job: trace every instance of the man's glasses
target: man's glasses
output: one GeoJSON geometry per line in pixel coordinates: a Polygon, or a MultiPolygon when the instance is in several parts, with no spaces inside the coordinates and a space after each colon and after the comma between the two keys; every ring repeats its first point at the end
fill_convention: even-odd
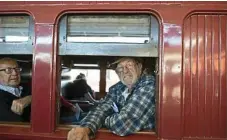
{"type": "Polygon", "coordinates": [[[6,74],[11,74],[13,71],[14,70],[18,73],[22,71],[22,68],[4,68],[6,69],[1,69],[0,71],[5,71],[6,74]]]}

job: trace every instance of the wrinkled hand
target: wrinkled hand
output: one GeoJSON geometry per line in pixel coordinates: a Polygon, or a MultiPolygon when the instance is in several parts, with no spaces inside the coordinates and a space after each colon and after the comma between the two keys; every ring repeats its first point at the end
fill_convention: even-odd
{"type": "Polygon", "coordinates": [[[89,140],[89,137],[90,129],[86,127],[75,127],[77,128],[72,128],[68,133],[67,140],[89,140]]]}
{"type": "Polygon", "coordinates": [[[19,115],[22,115],[25,107],[27,107],[31,102],[31,96],[26,96],[26,97],[15,100],[13,100],[11,108],[11,110],[15,113],[19,115]]]}

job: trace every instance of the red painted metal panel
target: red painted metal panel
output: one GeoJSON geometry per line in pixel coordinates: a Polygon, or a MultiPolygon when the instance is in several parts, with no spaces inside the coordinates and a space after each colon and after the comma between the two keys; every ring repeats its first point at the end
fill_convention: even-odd
{"type": "Polygon", "coordinates": [[[188,122],[191,122],[190,115],[190,106],[185,106],[185,104],[190,105],[190,94],[184,94],[187,93],[191,93],[191,88],[189,87],[185,88],[187,86],[185,85],[190,85],[191,82],[190,81],[188,78],[190,77],[190,54],[191,34],[190,36],[191,29],[190,27],[191,23],[191,19],[189,18],[184,24],[183,32],[184,38],[184,46],[183,51],[184,59],[182,63],[183,63],[183,67],[182,71],[184,71],[183,73],[182,86],[184,89],[182,92],[183,93],[182,96],[182,109],[184,113],[182,113],[183,120],[182,124],[185,131],[184,130],[184,135],[189,135],[190,129],[190,123],[188,122]],[[186,120],[187,117],[187,122],[186,120]],[[187,125],[187,129],[186,127],[187,125]]]}
{"type": "MultiPolygon", "coordinates": [[[[206,56],[205,63],[204,72],[205,80],[204,82],[205,90],[203,94],[204,94],[205,102],[205,117],[206,115],[205,123],[206,125],[204,129],[206,130],[206,135],[204,136],[210,137],[211,135],[211,108],[210,104],[212,100],[211,97],[212,92],[211,94],[212,89],[209,88],[212,88],[211,77],[212,72],[211,71],[212,61],[211,57],[212,53],[211,49],[212,39],[212,21],[211,16],[205,16],[205,37],[206,35],[205,42],[205,58],[206,56]]],[[[200,94],[202,94],[201,92],[200,94]]]]}
{"type": "Polygon", "coordinates": [[[218,106],[219,112],[219,128],[218,128],[220,136],[222,137],[226,137],[227,138],[227,117],[227,89],[226,91],[227,83],[226,78],[227,62],[227,58],[226,54],[227,50],[227,16],[225,15],[221,15],[223,16],[219,16],[219,22],[220,26],[219,31],[219,44],[220,52],[219,56],[220,62],[219,68],[220,78],[219,80],[220,84],[220,93],[224,93],[219,95],[219,101],[220,101],[218,106]]]}
{"type": "Polygon", "coordinates": [[[161,132],[160,132],[162,136],[166,139],[176,138],[180,137],[180,131],[181,123],[180,119],[181,109],[181,91],[180,93],[181,85],[181,51],[182,53],[181,46],[181,27],[176,24],[171,24],[165,23],[164,26],[163,37],[164,35],[164,45],[163,54],[161,55],[162,67],[161,65],[162,75],[160,78],[162,78],[162,84],[164,85],[160,85],[161,91],[163,91],[164,92],[159,92],[160,96],[161,112],[161,120],[157,120],[162,124],[160,126],[161,132]],[[171,127],[175,129],[170,129],[171,127]],[[174,83],[173,81],[174,78],[174,83]]]}
{"type": "Polygon", "coordinates": [[[181,140],[226,140],[226,138],[201,138],[195,137],[191,137],[189,138],[184,138],[181,140]]]}
{"type": "Polygon", "coordinates": [[[53,55],[52,57],[53,28],[54,30],[53,25],[49,25],[37,24],[35,28],[36,38],[36,42],[34,54],[34,61],[35,63],[33,67],[33,78],[32,76],[33,84],[33,90],[32,94],[33,98],[32,103],[32,128],[33,132],[44,133],[52,132],[53,131],[52,124],[55,123],[55,118],[52,118],[52,113],[55,111],[51,110],[52,90],[52,61],[53,55]]]}
{"type": "MultiPolygon", "coordinates": [[[[204,35],[205,29],[200,27],[203,27],[205,23],[205,17],[200,15],[198,15],[198,23],[197,21],[198,27],[198,37],[197,46],[201,46],[202,47],[198,47],[198,59],[199,57],[198,64],[198,88],[197,93],[203,93],[203,92],[205,89],[203,82],[204,84],[205,79],[203,71],[202,71],[205,66],[205,60],[206,58],[204,54],[205,48],[204,49],[205,41],[205,37],[204,35]]],[[[205,129],[204,129],[206,124],[205,119],[206,118],[205,113],[205,101],[204,94],[198,94],[198,116],[197,125],[198,123],[197,132],[198,130],[197,136],[202,137],[205,133],[205,129]]]]}
{"type": "Polygon", "coordinates": [[[215,120],[219,120],[219,116],[218,118],[219,113],[218,104],[219,100],[218,100],[221,93],[220,94],[219,84],[220,86],[219,78],[220,80],[219,72],[220,68],[219,67],[220,62],[219,57],[220,54],[219,49],[219,19],[218,15],[213,15],[215,16],[212,16],[212,53],[212,88],[212,105],[211,103],[212,110],[211,123],[211,127],[215,129],[211,129],[211,136],[214,137],[218,137],[218,131],[217,131],[219,127],[219,121],[216,122],[215,120]]]}
{"type": "Polygon", "coordinates": [[[226,61],[226,15],[192,15],[185,21],[184,26],[184,55],[183,82],[185,83],[183,87],[183,112],[184,136],[189,137],[204,137],[225,138],[227,129],[226,120],[226,61]]]}
{"type": "MultiPolygon", "coordinates": [[[[191,41],[190,50],[190,61],[191,59],[190,66],[190,102],[190,106],[191,110],[190,117],[191,120],[196,120],[196,119],[198,116],[198,105],[197,107],[198,101],[198,65],[197,67],[198,61],[198,57],[197,36],[198,38],[197,31],[198,27],[197,26],[197,16],[192,16],[191,19],[191,30],[190,35],[191,33],[190,37],[191,35],[190,43],[191,41]]],[[[193,121],[190,123],[191,129],[190,127],[190,132],[197,135],[198,129],[198,125],[197,121],[193,121]]]]}

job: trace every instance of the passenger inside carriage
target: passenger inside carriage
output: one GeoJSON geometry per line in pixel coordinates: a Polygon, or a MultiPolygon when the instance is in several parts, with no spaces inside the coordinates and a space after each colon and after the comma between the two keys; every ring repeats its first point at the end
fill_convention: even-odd
{"type": "Polygon", "coordinates": [[[121,81],[111,87],[110,88],[108,93],[102,101],[92,110],[88,114],[81,122],[80,126],[74,128],[69,131],[67,139],[70,140],[83,139],[87,140],[93,137],[99,128],[103,126],[107,128],[115,134],[121,136],[125,136],[141,130],[148,130],[153,129],[155,124],[154,120],[155,116],[155,77],[147,73],[143,73],[142,62],[138,59],[128,57],[124,57],[111,64],[111,66],[116,66],[115,70],[120,80],[121,81]]]}
{"type": "Polygon", "coordinates": [[[61,95],[61,100],[60,100],[62,105],[61,108],[60,119],[60,123],[66,124],[65,123],[79,124],[81,119],[82,119],[93,106],[99,102],[93,98],[94,91],[91,88],[91,87],[87,84],[86,77],[83,73],[80,73],[73,82],[70,82],[65,85],[63,92],[64,92],[62,96],[61,95]],[[79,101],[81,102],[85,101],[85,103],[89,102],[89,105],[85,106],[86,105],[82,105],[79,103],[75,103],[79,101]],[[68,102],[71,101],[72,103],[68,102]]]}
{"type": "Polygon", "coordinates": [[[21,73],[22,68],[20,68],[16,60],[11,58],[6,57],[0,59],[0,113],[0,121],[17,122],[31,121],[30,120],[30,113],[31,107],[30,109],[31,99],[32,99],[31,94],[29,91],[25,91],[23,87],[19,85],[21,84],[21,73]]]}
{"type": "Polygon", "coordinates": [[[92,102],[96,102],[95,101],[93,98],[94,90],[89,86],[87,82],[86,77],[83,73],[80,73],[73,82],[68,83],[64,88],[64,92],[63,96],[68,100],[78,99],[79,100],[87,100],[92,102]]]}

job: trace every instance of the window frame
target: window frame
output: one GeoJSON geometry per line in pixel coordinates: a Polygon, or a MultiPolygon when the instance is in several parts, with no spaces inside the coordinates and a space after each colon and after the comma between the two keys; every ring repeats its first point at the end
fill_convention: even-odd
{"type": "MultiPolygon", "coordinates": [[[[60,56],[70,55],[79,56],[111,56],[115,56],[144,57],[153,57],[157,58],[157,62],[161,61],[160,60],[159,54],[160,40],[160,34],[161,34],[160,30],[161,26],[160,21],[156,15],[152,13],[146,13],[145,14],[149,14],[156,22],[150,23],[156,28],[152,28],[151,32],[156,32],[155,36],[152,36],[153,40],[153,46],[151,47],[150,48],[151,44],[135,44],[129,43],[125,44],[121,43],[116,44],[112,43],[109,45],[111,43],[102,43],[100,46],[100,43],[87,43],[84,45],[82,45],[86,43],[80,43],[67,42],[67,35],[66,37],[67,31],[66,32],[67,28],[65,25],[67,25],[67,15],[72,14],[79,14],[77,13],[72,13],[66,12],[68,13],[59,18],[58,28],[57,30],[59,31],[58,36],[58,48],[57,55],[60,56]],[[111,53],[112,50],[116,48],[116,47],[123,48],[131,47],[129,48],[136,51],[135,55],[131,53],[133,52],[127,50],[123,50],[119,49],[120,51],[119,52],[111,53]],[[142,48],[143,47],[147,48],[146,49],[146,53],[142,53],[138,51],[138,48],[142,48]],[[101,52],[93,48],[104,48],[101,52]],[[106,49],[107,47],[110,52],[105,53],[106,49]],[[119,55],[115,54],[118,53],[123,53],[119,55]],[[92,53],[93,50],[96,53],[92,53]]],[[[152,130],[143,130],[133,133],[134,134],[129,136],[131,137],[136,138],[146,137],[144,138],[155,138],[156,140],[158,133],[158,121],[156,121],[155,128],[152,130]]],[[[111,131],[104,128],[101,128],[97,131],[98,139],[104,139],[109,138],[109,134],[113,134],[112,133],[111,131]]],[[[75,127],[79,125],[67,125],[69,124],[64,125],[57,122],[56,126],[56,130],[62,132],[67,132],[73,127],[75,127]]],[[[155,119],[159,118],[158,114],[158,110],[159,104],[158,106],[159,95],[156,94],[156,108],[155,119]]],[[[156,88],[159,94],[159,80],[156,79],[156,88]]],[[[116,139],[120,138],[116,135],[111,135],[111,138],[116,139]]],[[[157,64],[157,68],[156,71],[159,71],[159,64],[157,64]]],[[[155,74],[155,78],[159,78],[160,74],[156,75],[155,74]]],[[[102,12],[100,13],[95,13],[96,15],[99,14],[107,14],[102,12]]],[[[114,13],[117,14],[128,14],[123,12],[121,13],[114,13]]],[[[82,12],[82,14],[93,14],[91,13],[86,13],[82,12]]],[[[133,12],[129,14],[137,14],[137,13],[133,13],[133,12]]],[[[143,14],[145,13],[139,13],[139,14],[143,14]]],[[[100,76],[102,75],[101,73],[100,76]]]]}
{"type": "MultiPolygon", "coordinates": [[[[64,15],[62,17],[59,22],[59,55],[95,55],[116,56],[124,56],[153,57],[158,57],[158,47],[159,41],[158,43],[159,33],[159,24],[158,20],[154,15],[150,14],[142,13],[139,14],[133,13],[129,14],[131,15],[149,15],[150,19],[150,31],[149,29],[150,37],[150,43],[142,43],[144,44],[138,43],[114,43],[116,42],[110,43],[106,43],[100,42],[102,43],[96,42],[81,42],[77,43],[73,42],[67,42],[67,19],[70,14],[64,15]]],[[[107,14],[110,15],[122,15],[126,13],[121,13],[119,14],[107,14]]],[[[97,13],[99,14],[94,14],[97,15],[102,15],[105,13],[97,13]]],[[[92,15],[88,13],[89,14],[83,14],[80,16],[87,15],[92,15]]]]}
{"type": "Polygon", "coordinates": [[[28,37],[28,41],[24,42],[0,42],[0,47],[1,51],[0,54],[20,54],[33,55],[33,48],[34,32],[34,20],[32,16],[28,14],[23,14],[23,13],[21,14],[0,14],[0,18],[2,16],[13,16],[11,17],[20,16],[28,16],[29,18],[29,22],[28,37]]]}

